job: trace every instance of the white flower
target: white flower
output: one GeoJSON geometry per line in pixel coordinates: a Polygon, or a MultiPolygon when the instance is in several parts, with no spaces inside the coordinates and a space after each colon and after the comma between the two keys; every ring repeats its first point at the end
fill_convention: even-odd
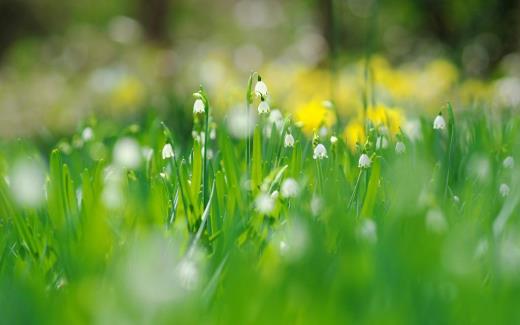
{"type": "Polygon", "coordinates": [[[335,136],[331,136],[330,139],[331,144],[336,144],[338,140],[339,139],[335,136]]]}
{"type": "Polygon", "coordinates": [[[233,137],[242,139],[247,137],[252,134],[254,130],[254,126],[256,122],[257,115],[252,111],[249,113],[243,109],[234,109],[228,116],[227,125],[229,132],[233,137]]]}
{"type": "Polygon", "coordinates": [[[210,132],[209,136],[211,140],[215,140],[216,138],[216,128],[212,128],[210,131],[210,132]]]}
{"type": "Polygon", "coordinates": [[[258,108],[258,113],[261,114],[265,114],[269,113],[270,109],[270,108],[267,102],[263,100],[262,100],[259,105],[258,108]]]}
{"type": "Polygon", "coordinates": [[[313,196],[311,200],[310,205],[311,211],[314,216],[318,216],[322,209],[323,205],[322,199],[321,198],[317,196],[313,196]]]}
{"type": "Polygon", "coordinates": [[[123,138],[117,141],[114,147],[113,155],[114,161],[119,166],[127,168],[137,168],[141,161],[141,151],[138,143],[134,139],[126,137],[128,138],[123,138]]]}
{"type": "Polygon", "coordinates": [[[163,148],[162,151],[162,159],[166,159],[173,158],[174,156],[174,152],[172,147],[170,143],[166,143],[163,148]]]}
{"type": "Polygon", "coordinates": [[[259,78],[257,79],[259,79],[255,85],[255,92],[258,98],[259,97],[266,97],[268,93],[268,90],[266,84],[259,78]]]}
{"type": "Polygon", "coordinates": [[[505,197],[509,195],[510,189],[508,185],[504,183],[502,183],[499,188],[499,191],[502,196],[505,197]]]}
{"type": "Polygon", "coordinates": [[[408,137],[409,138],[413,141],[421,139],[422,135],[421,128],[421,124],[419,120],[415,119],[416,120],[412,120],[406,121],[406,122],[404,126],[404,131],[408,137]]]}
{"type": "Polygon", "coordinates": [[[287,178],[282,184],[280,190],[283,197],[288,198],[295,197],[298,195],[299,191],[299,187],[298,183],[295,179],[291,178],[287,178]]]}
{"type": "Polygon", "coordinates": [[[205,105],[202,99],[199,98],[195,100],[193,107],[193,114],[203,114],[205,111],[205,105]]]}
{"type": "Polygon", "coordinates": [[[270,123],[275,125],[277,129],[281,129],[283,126],[283,118],[282,114],[279,109],[276,109],[272,110],[269,116],[269,121],[270,123]]]}
{"type": "Polygon", "coordinates": [[[180,286],[186,290],[193,290],[196,288],[199,281],[199,271],[195,262],[190,259],[183,259],[177,267],[177,275],[180,281],[180,286]]]}
{"type": "Polygon", "coordinates": [[[442,233],[446,231],[448,227],[448,224],[443,214],[440,210],[436,209],[428,211],[428,212],[426,216],[426,227],[431,231],[438,234],[442,233]]]}
{"type": "Polygon", "coordinates": [[[442,115],[442,114],[439,113],[434,120],[433,124],[433,128],[436,129],[441,130],[445,128],[446,127],[446,123],[442,115]]]}
{"type": "Polygon", "coordinates": [[[398,154],[402,154],[406,151],[406,147],[404,143],[402,141],[398,141],[396,144],[395,148],[395,152],[398,154]]]}
{"type": "Polygon", "coordinates": [[[503,161],[503,166],[506,168],[513,168],[514,166],[514,158],[511,156],[506,157],[503,161]]]}
{"type": "Polygon", "coordinates": [[[322,144],[318,144],[314,150],[313,155],[313,159],[321,159],[328,158],[327,153],[327,151],[324,145],[322,144]]]}
{"type": "Polygon", "coordinates": [[[326,137],[328,133],[328,131],[329,131],[327,127],[323,126],[319,129],[319,136],[322,137],[326,137]]]}
{"type": "Polygon", "coordinates": [[[377,227],[374,221],[371,219],[365,218],[362,222],[358,229],[358,234],[360,238],[371,244],[375,244],[377,241],[377,227]]]}
{"type": "Polygon", "coordinates": [[[387,141],[386,137],[380,136],[376,139],[376,148],[377,150],[382,149],[386,149],[388,146],[388,139],[387,141]]]}
{"type": "Polygon", "coordinates": [[[372,162],[370,158],[367,154],[363,153],[360,157],[359,159],[358,166],[360,168],[368,168],[370,167],[372,162]]]}
{"type": "Polygon", "coordinates": [[[82,139],[86,142],[91,141],[89,140],[93,139],[94,134],[92,128],[88,127],[87,127],[83,130],[82,135],[82,139]]]}
{"type": "Polygon", "coordinates": [[[263,214],[267,214],[271,213],[274,208],[274,202],[273,198],[269,195],[265,193],[260,193],[255,200],[255,206],[257,211],[263,214]]]}
{"type": "Polygon", "coordinates": [[[10,188],[14,198],[19,205],[30,207],[37,207],[42,203],[45,197],[45,172],[42,165],[32,160],[25,160],[17,161],[10,172],[9,180],[10,188]]]}
{"type": "Polygon", "coordinates": [[[291,133],[287,133],[285,136],[284,141],[284,145],[286,148],[289,147],[293,147],[295,142],[294,138],[291,133]]]}
{"type": "Polygon", "coordinates": [[[275,200],[277,199],[279,195],[279,191],[276,190],[271,193],[271,197],[274,201],[275,200]]]}
{"type": "Polygon", "coordinates": [[[456,195],[453,196],[453,201],[457,204],[461,203],[460,202],[460,197],[456,195]]]}
{"type": "Polygon", "coordinates": [[[332,109],[334,107],[333,103],[329,100],[326,100],[322,101],[323,108],[324,107],[328,109],[332,109]]]}

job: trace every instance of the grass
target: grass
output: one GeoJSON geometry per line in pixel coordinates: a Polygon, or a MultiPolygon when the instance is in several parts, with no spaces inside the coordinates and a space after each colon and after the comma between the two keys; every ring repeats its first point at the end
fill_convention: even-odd
{"type": "MultiPolygon", "coordinates": [[[[104,121],[93,126],[95,138],[83,141],[78,134],[43,158],[38,148],[30,141],[1,141],[0,167],[0,313],[3,323],[235,323],[417,323],[421,324],[520,323],[517,303],[520,298],[520,254],[518,166],[505,166],[502,160],[511,155],[518,161],[520,119],[511,109],[472,111],[447,105],[447,129],[433,130],[433,116],[422,116],[418,139],[401,134],[407,150],[401,154],[395,152],[396,137],[388,136],[388,147],[377,148],[375,139],[385,133],[372,124],[367,141],[351,151],[342,138],[333,144],[329,135],[308,139],[288,117],[275,126],[262,116],[245,139],[231,138],[223,123],[217,123],[216,140],[209,136],[212,119],[207,93],[200,89],[207,111],[193,123],[200,139],[188,144],[177,142],[178,134],[156,119],[145,120],[141,125],[122,129],[104,128],[104,121]],[[39,169],[45,176],[45,192],[37,186],[16,191],[16,184],[25,184],[24,173],[15,176],[11,170],[22,162],[29,164],[28,175],[39,169]],[[124,138],[138,144],[137,153],[127,141],[121,158],[110,155],[124,138]],[[283,184],[289,177],[299,183],[294,195],[283,195],[283,184]],[[328,158],[313,160],[313,150],[319,142],[326,147],[328,158]],[[369,168],[358,168],[358,159],[363,151],[373,160],[369,168]],[[175,156],[164,160],[161,153],[165,143],[173,144],[175,156]],[[296,140],[294,147],[284,147],[284,137],[289,128],[296,140]],[[505,183],[511,190],[505,197],[499,189],[505,183]]],[[[253,110],[253,74],[249,82],[244,110],[253,110]]]]}

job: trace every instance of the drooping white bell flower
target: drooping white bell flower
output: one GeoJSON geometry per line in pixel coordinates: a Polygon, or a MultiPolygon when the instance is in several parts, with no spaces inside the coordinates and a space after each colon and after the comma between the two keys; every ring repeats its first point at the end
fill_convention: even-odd
{"type": "Polygon", "coordinates": [[[166,159],[173,158],[174,156],[174,152],[172,147],[170,143],[166,143],[163,148],[162,151],[162,159],[166,159]]]}
{"type": "Polygon", "coordinates": [[[368,168],[370,167],[372,162],[370,158],[367,154],[363,153],[360,157],[358,163],[358,167],[361,168],[368,168]]]}
{"type": "Polygon", "coordinates": [[[205,113],[205,105],[202,99],[198,98],[199,99],[196,99],[193,105],[193,114],[201,114],[205,113]]]}
{"type": "Polygon", "coordinates": [[[259,105],[258,108],[258,112],[261,116],[261,114],[266,114],[270,112],[270,108],[268,103],[264,100],[262,100],[259,105]]]}
{"type": "Polygon", "coordinates": [[[398,154],[402,154],[406,151],[406,147],[404,143],[402,141],[398,141],[396,144],[395,148],[395,152],[398,154]]]}
{"type": "Polygon", "coordinates": [[[94,135],[94,133],[91,127],[86,127],[82,132],[82,137],[83,141],[87,142],[93,139],[94,135]]]}
{"type": "Polygon", "coordinates": [[[514,167],[514,158],[511,156],[506,157],[503,161],[503,165],[505,168],[509,168],[509,169],[514,167]]]}
{"type": "Polygon", "coordinates": [[[118,140],[114,146],[113,157],[114,161],[118,166],[126,168],[135,168],[139,167],[141,160],[141,150],[139,144],[134,139],[126,137],[118,140]]]}
{"type": "Polygon", "coordinates": [[[257,97],[266,97],[268,93],[267,85],[262,81],[260,76],[259,75],[258,80],[255,85],[255,93],[257,97]]]}
{"type": "Polygon", "coordinates": [[[313,159],[320,159],[328,158],[327,151],[327,150],[323,144],[318,144],[314,150],[313,155],[313,159]]]}
{"type": "Polygon", "coordinates": [[[274,208],[274,199],[269,195],[265,193],[260,193],[255,200],[255,207],[257,211],[263,214],[267,214],[271,213],[274,208]]]}
{"type": "Polygon", "coordinates": [[[287,133],[285,136],[284,141],[284,147],[293,147],[295,142],[294,138],[291,133],[287,133]]]}
{"type": "Polygon", "coordinates": [[[285,198],[290,198],[295,197],[298,195],[299,191],[299,187],[298,183],[295,179],[291,178],[287,178],[282,184],[280,189],[281,193],[281,195],[285,198]]]}
{"type": "Polygon", "coordinates": [[[439,130],[441,130],[445,128],[446,127],[446,123],[444,118],[443,117],[441,113],[439,113],[434,120],[433,124],[433,128],[439,130]]]}
{"type": "Polygon", "coordinates": [[[504,197],[506,197],[508,196],[510,191],[510,187],[507,184],[503,183],[502,183],[499,188],[499,190],[500,194],[504,197]]]}

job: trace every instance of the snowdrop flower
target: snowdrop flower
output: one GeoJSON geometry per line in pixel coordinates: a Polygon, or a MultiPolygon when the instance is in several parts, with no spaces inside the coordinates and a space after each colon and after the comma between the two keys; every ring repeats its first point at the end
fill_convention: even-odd
{"type": "Polygon", "coordinates": [[[328,158],[327,153],[327,151],[324,145],[322,144],[318,144],[314,150],[313,155],[313,159],[320,159],[328,158]]]}
{"type": "Polygon", "coordinates": [[[359,159],[358,166],[360,168],[368,168],[370,167],[372,162],[370,158],[367,154],[363,153],[360,157],[359,159]]]}
{"type": "Polygon", "coordinates": [[[508,185],[504,183],[502,183],[499,188],[499,190],[500,194],[504,197],[507,197],[509,195],[510,189],[508,185]]]}
{"type": "Polygon", "coordinates": [[[398,141],[396,144],[395,148],[395,152],[398,154],[402,154],[406,151],[406,147],[404,143],[402,141],[398,141]]]}
{"type": "Polygon", "coordinates": [[[233,137],[242,139],[247,137],[252,134],[254,130],[254,126],[256,122],[257,115],[252,112],[250,113],[243,109],[234,109],[228,116],[227,122],[227,126],[230,133],[233,137]]]}
{"type": "Polygon", "coordinates": [[[255,206],[257,211],[263,214],[267,214],[271,213],[274,208],[274,202],[273,198],[269,195],[265,193],[260,193],[255,200],[255,206]]]}
{"type": "Polygon", "coordinates": [[[374,221],[371,219],[365,218],[362,222],[359,228],[358,229],[358,234],[360,238],[371,244],[375,244],[377,241],[377,227],[374,221]]]}
{"type": "Polygon", "coordinates": [[[503,161],[503,166],[506,168],[513,168],[514,164],[514,158],[511,156],[506,157],[503,161]]]}
{"type": "Polygon", "coordinates": [[[92,128],[88,127],[86,127],[83,131],[81,136],[84,141],[87,142],[93,139],[94,134],[92,128]]]}
{"type": "Polygon", "coordinates": [[[177,265],[177,275],[180,281],[181,287],[185,289],[190,291],[196,288],[199,281],[199,271],[195,262],[190,259],[184,259],[177,265]]]}
{"type": "Polygon", "coordinates": [[[266,84],[262,81],[260,76],[258,76],[258,80],[256,84],[255,85],[255,92],[257,97],[266,97],[268,93],[268,90],[266,84]]]}
{"type": "Polygon", "coordinates": [[[167,159],[175,157],[174,156],[174,152],[172,147],[170,143],[166,143],[163,148],[162,151],[162,158],[163,160],[167,159]]]}
{"type": "Polygon", "coordinates": [[[279,197],[279,191],[276,190],[271,193],[271,197],[274,201],[275,200],[279,197]]]}
{"type": "Polygon", "coordinates": [[[330,139],[331,144],[333,144],[333,145],[337,143],[338,139],[336,136],[331,136],[330,139]]]}
{"type": "Polygon", "coordinates": [[[322,137],[326,137],[328,133],[328,131],[329,131],[327,127],[323,126],[319,129],[319,136],[322,137]]]}
{"type": "Polygon", "coordinates": [[[295,197],[298,195],[299,190],[299,186],[296,180],[292,178],[288,178],[282,183],[281,188],[281,193],[284,198],[288,198],[295,197]]]}
{"type": "Polygon", "coordinates": [[[205,105],[202,99],[199,98],[195,100],[193,107],[193,114],[203,114],[205,111],[205,105]]]}
{"type": "Polygon", "coordinates": [[[265,114],[269,113],[270,109],[269,105],[263,98],[258,107],[258,113],[261,114],[265,114]]]}
{"type": "Polygon", "coordinates": [[[382,149],[386,149],[388,146],[388,139],[387,141],[386,137],[380,136],[376,139],[376,148],[377,150],[382,149]]]}
{"type": "Polygon", "coordinates": [[[439,113],[434,120],[433,124],[433,128],[439,130],[441,130],[445,128],[446,127],[446,123],[444,118],[443,117],[441,113],[439,113]]]}
{"type": "Polygon", "coordinates": [[[406,121],[406,122],[404,126],[404,131],[408,137],[409,138],[414,141],[417,140],[421,139],[422,135],[421,128],[421,124],[419,120],[415,119],[416,120],[412,120],[406,121]]]}
{"type": "Polygon", "coordinates": [[[295,142],[294,138],[291,133],[287,133],[285,136],[284,141],[284,147],[293,147],[295,142]]]}
{"type": "Polygon", "coordinates": [[[269,121],[270,123],[275,125],[277,129],[281,129],[283,125],[283,118],[282,114],[279,109],[276,109],[272,110],[269,116],[269,121]]]}
{"type": "Polygon", "coordinates": [[[443,214],[440,210],[435,209],[428,211],[428,212],[426,216],[426,228],[435,233],[440,234],[446,231],[448,227],[447,221],[446,220],[443,214]]]}
{"type": "Polygon", "coordinates": [[[141,151],[138,143],[134,139],[126,137],[128,138],[123,138],[117,141],[114,147],[113,155],[114,161],[119,166],[127,168],[136,168],[139,166],[141,159],[141,151]]]}
{"type": "Polygon", "coordinates": [[[30,207],[37,207],[44,200],[45,194],[45,172],[43,168],[39,163],[29,160],[24,160],[22,161],[18,161],[10,172],[9,179],[10,188],[14,198],[19,205],[30,207]]]}

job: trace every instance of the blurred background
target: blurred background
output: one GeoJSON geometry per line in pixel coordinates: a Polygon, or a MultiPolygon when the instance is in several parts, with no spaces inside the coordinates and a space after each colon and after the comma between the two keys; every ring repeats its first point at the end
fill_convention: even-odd
{"type": "Polygon", "coordinates": [[[257,69],[270,87],[272,106],[290,113],[311,112],[324,101],[332,100],[347,118],[362,106],[367,83],[371,84],[373,101],[412,112],[435,111],[448,100],[465,107],[485,105],[519,106],[520,99],[520,2],[516,0],[469,0],[465,1],[411,0],[380,1],[367,0],[115,0],[108,1],[0,0],[0,136],[4,138],[23,136],[54,137],[76,131],[85,120],[92,124],[93,116],[127,122],[149,114],[158,114],[169,121],[177,131],[190,134],[192,93],[201,83],[207,88],[217,116],[243,104],[249,72],[257,69]]]}

